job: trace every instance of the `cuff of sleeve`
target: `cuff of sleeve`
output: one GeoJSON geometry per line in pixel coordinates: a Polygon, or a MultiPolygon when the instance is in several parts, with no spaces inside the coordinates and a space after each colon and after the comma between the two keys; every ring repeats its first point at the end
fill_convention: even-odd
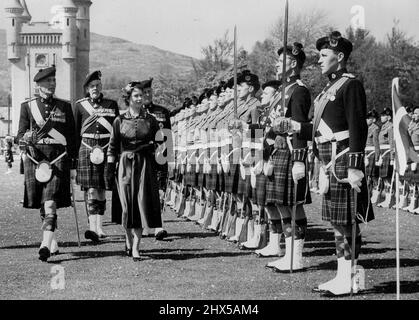
{"type": "Polygon", "coordinates": [[[299,162],[305,162],[307,157],[308,152],[308,148],[301,148],[299,149],[294,149],[292,153],[292,161],[294,162],[298,161],[299,162]]]}
{"type": "Polygon", "coordinates": [[[348,168],[362,170],[362,169],[364,165],[364,152],[351,152],[349,153],[348,154],[348,168]]]}

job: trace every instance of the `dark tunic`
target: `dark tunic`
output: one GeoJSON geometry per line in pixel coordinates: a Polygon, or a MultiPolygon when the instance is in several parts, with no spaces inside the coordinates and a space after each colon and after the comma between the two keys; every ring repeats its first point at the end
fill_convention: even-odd
{"type": "MultiPolygon", "coordinates": [[[[155,117],[158,122],[160,129],[166,129],[165,132],[168,137],[169,133],[167,130],[172,130],[170,119],[170,111],[166,108],[162,106],[153,103],[147,107],[148,112],[155,117]]],[[[153,164],[156,166],[158,183],[159,183],[159,189],[165,191],[167,183],[168,175],[168,163],[160,164],[156,162],[153,164]]],[[[163,156],[168,157],[169,155],[173,157],[173,145],[172,141],[165,137],[164,141],[166,144],[166,149],[163,153],[163,156]]]]}
{"type": "MultiPolygon", "coordinates": [[[[348,138],[337,142],[337,153],[349,147],[349,152],[336,160],[335,172],[339,179],[346,178],[349,167],[366,172],[363,158],[368,130],[366,120],[366,97],[362,83],[353,76],[346,73],[346,68],[330,75],[329,82],[326,87],[316,100],[325,95],[328,100],[323,112],[320,116],[324,123],[334,134],[347,131],[348,138]],[[348,78],[341,88],[335,92],[326,91],[342,77],[348,78]]],[[[329,191],[323,196],[322,209],[322,219],[336,225],[351,225],[351,210],[355,206],[350,184],[338,182],[333,174],[330,174],[330,184],[329,191]]],[[[375,219],[368,192],[366,178],[362,180],[361,191],[358,195],[357,212],[356,222],[370,221],[375,219]]],[[[317,129],[315,133],[316,138],[313,142],[313,151],[323,166],[331,161],[331,142],[315,142],[324,136],[317,129]]],[[[309,138],[313,133],[313,124],[303,122],[299,136],[309,138]]]]}
{"type": "MultiPolygon", "coordinates": [[[[287,206],[292,206],[294,203],[294,188],[295,186],[292,175],[292,169],[293,165],[292,156],[292,151],[288,145],[287,136],[276,134],[272,128],[267,134],[267,138],[275,141],[275,147],[272,153],[272,157],[274,168],[272,176],[266,178],[266,204],[275,204],[287,206]]],[[[297,76],[290,78],[286,85],[286,100],[287,110],[284,116],[301,123],[306,123],[310,122],[309,113],[311,105],[311,99],[309,91],[297,76]]],[[[305,160],[306,173],[306,177],[298,181],[297,188],[297,202],[305,204],[311,204],[311,198],[308,185],[308,164],[305,160]]],[[[291,147],[296,150],[307,149],[307,140],[294,134],[291,141],[291,147]]],[[[281,105],[282,100],[280,95],[277,101],[279,109],[281,105]]],[[[279,110],[273,110],[277,115],[279,110]]],[[[282,90],[280,86],[279,90],[282,90]]]]}
{"type": "Polygon", "coordinates": [[[368,164],[366,167],[366,175],[370,177],[377,177],[378,175],[377,169],[379,169],[375,166],[375,162],[379,161],[380,151],[379,140],[378,135],[379,137],[380,128],[377,124],[373,123],[368,126],[368,132],[366,146],[366,152],[365,156],[368,157],[368,164]]]}
{"type": "Polygon", "coordinates": [[[118,161],[116,191],[114,189],[112,200],[112,221],[116,223],[121,224],[126,228],[157,228],[162,226],[160,204],[158,186],[154,162],[155,136],[159,128],[158,123],[155,117],[145,112],[141,115],[134,118],[129,111],[116,118],[113,124],[113,129],[108,150],[108,156],[113,156],[118,161]]]}
{"type": "Polygon", "coordinates": [[[98,145],[103,148],[104,156],[107,152],[107,146],[109,142],[111,132],[106,126],[111,127],[115,119],[119,114],[119,109],[116,101],[105,98],[101,95],[98,99],[94,100],[90,98],[85,98],[77,101],[75,108],[75,116],[77,139],[77,145],[79,152],[77,174],[77,183],[85,190],[90,188],[105,189],[105,168],[107,157],[105,156],[103,164],[93,164],[90,160],[90,153],[93,150],[85,145],[86,144],[92,148],[98,145]],[[82,104],[87,104],[94,109],[94,114],[92,117],[82,104]]]}
{"type": "MultiPolygon", "coordinates": [[[[52,98],[48,100],[38,97],[22,102],[18,133],[15,141],[21,140],[26,132],[30,129],[30,121],[32,121],[32,129],[37,131],[38,141],[32,148],[27,149],[27,153],[38,162],[43,161],[47,161],[51,162],[63,153],[67,151],[67,155],[56,162],[52,166],[52,178],[47,183],[40,183],[35,178],[35,171],[37,166],[29,157],[25,157],[24,162],[24,201],[23,206],[26,208],[41,208],[45,201],[51,200],[56,202],[56,208],[68,207],[71,205],[70,188],[70,169],[75,169],[77,156],[76,147],[74,116],[72,111],[71,104],[63,100],[52,98]],[[38,108],[41,117],[46,121],[46,125],[36,123],[31,113],[29,105],[33,108],[38,108]],[[49,134],[51,129],[55,130],[65,138],[65,145],[58,142],[53,135],[49,134]]],[[[34,109],[33,112],[38,111],[34,109]]]]}
{"type": "Polygon", "coordinates": [[[393,130],[393,126],[392,122],[388,121],[381,127],[378,138],[379,140],[381,159],[382,157],[382,163],[379,169],[379,177],[384,178],[391,179],[393,171],[393,165],[391,165],[391,161],[394,160],[394,147],[393,130]]]}

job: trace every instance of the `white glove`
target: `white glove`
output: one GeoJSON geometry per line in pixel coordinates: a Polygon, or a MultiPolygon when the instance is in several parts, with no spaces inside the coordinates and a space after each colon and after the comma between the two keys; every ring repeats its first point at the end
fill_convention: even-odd
{"type": "Polygon", "coordinates": [[[75,169],[71,169],[70,172],[70,180],[74,180],[75,182],[77,175],[77,170],[75,169]]]}
{"type": "Polygon", "coordinates": [[[391,160],[390,163],[391,166],[395,165],[394,164],[394,160],[391,160]]]}
{"type": "Polygon", "coordinates": [[[303,162],[295,161],[292,168],[292,174],[294,182],[297,183],[299,179],[300,180],[305,177],[305,165],[303,162]]]}
{"type": "Polygon", "coordinates": [[[375,165],[380,167],[382,165],[383,161],[381,157],[379,159],[375,164],[375,165]]]}
{"type": "Polygon", "coordinates": [[[417,170],[417,163],[413,162],[412,164],[411,162],[411,169],[413,172],[417,170]]]}
{"type": "Polygon", "coordinates": [[[367,157],[365,157],[364,162],[366,168],[369,164],[369,158],[367,157]]]}
{"type": "Polygon", "coordinates": [[[360,188],[362,184],[362,180],[364,177],[364,175],[362,171],[357,169],[348,169],[348,177],[347,179],[353,189],[355,189],[358,193],[362,192],[360,188]]]}

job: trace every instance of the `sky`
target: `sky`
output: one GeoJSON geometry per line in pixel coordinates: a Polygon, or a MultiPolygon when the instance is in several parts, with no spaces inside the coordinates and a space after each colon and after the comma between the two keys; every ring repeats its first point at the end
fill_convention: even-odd
{"type": "MultiPolygon", "coordinates": [[[[285,0],[129,0],[92,0],[91,13],[91,31],[103,35],[119,37],[136,43],[152,45],[162,49],[202,59],[201,49],[223,35],[227,29],[232,37],[234,25],[237,25],[239,45],[250,52],[256,40],[263,41],[268,35],[277,18],[284,15],[285,0]]],[[[355,13],[351,13],[351,8],[357,5],[361,5],[365,13],[365,26],[380,41],[385,39],[386,34],[390,32],[395,19],[400,20],[399,27],[419,43],[419,0],[289,0],[289,12],[290,16],[316,9],[324,10],[328,15],[327,19],[330,23],[343,33],[353,20],[355,13]]],[[[46,21],[52,18],[51,8],[54,4],[58,4],[61,0],[26,0],[33,21],[46,21]]],[[[0,12],[0,28],[5,29],[4,9],[0,12]]]]}

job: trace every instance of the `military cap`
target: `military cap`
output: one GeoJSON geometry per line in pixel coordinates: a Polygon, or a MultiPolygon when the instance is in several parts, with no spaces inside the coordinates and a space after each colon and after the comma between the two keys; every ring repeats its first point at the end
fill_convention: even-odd
{"type": "Polygon", "coordinates": [[[231,90],[234,86],[234,77],[231,77],[227,82],[225,86],[225,89],[230,88],[231,90]]]}
{"type": "Polygon", "coordinates": [[[262,90],[263,90],[267,87],[272,87],[276,89],[277,90],[280,86],[282,82],[279,80],[272,80],[265,82],[262,86],[262,90]]]}
{"type": "Polygon", "coordinates": [[[86,78],[83,84],[83,87],[87,87],[89,83],[95,80],[101,80],[101,75],[102,77],[101,71],[97,70],[86,76],[86,78]]]}
{"type": "Polygon", "coordinates": [[[367,114],[367,118],[373,118],[378,119],[379,117],[379,116],[378,112],[374,109],[370,111],[367,114]]]}
{"type": "Polygon", "coordinates": [[[381,112],[382,117],[384,115],[391,116],[392,118],[393,112],[392,114],[392,109],[391,109],[387,107],[381,112]]]}
{"type": "Polygon", "coordinates": [[[412,107],[407,107],[405,108],[407,113],[409,113],[413,112],[414,108],[412,107]]]}
{"type": "Polygon", "coordinates": [[[52,66],[45,69],[40,69],[36,75],[35,75],[33,80],[34,82],[38,82],[48,77],[57,75],[56,74],[56,70],[55,65],[52,65],[52,66]]]}
{"type": "Polygon", "coordinates": [[[209,88],[205,88],[201,94],[198,99],[198,102],[199,104],[203,102],[202,101],[206,98],[207,98],[206,93],[207,95],[208,90],[210,90],[209,88]]]}
{"type": "Polygon", "coordinates": [[[209,88],[206,92],[205,95],[208,100],[213,94],[216,94],[216,91],[217,87],[213,88],[209,88]]]}
{"type": "Polygon", "coordinates": [[[138,83],[136,86],[138,89],[142,89],[151,88],[153,80],[153,78],[148,79],[150,80],[145,80],[138,83]]]}
{"type": "Polygon", "coordinates": [[[196,105],[198,102],[198,98],[196,96],[192,96],[191,100],[193,105],[196,105]]]}
{"type": "Polygon", "coordinates": [[[225,81],[221,81],[218,86],[217,88],[216,86],[216,93],[218,97],[222,91],[226,89],[226,83],[225,81]]]}
{"type": "Polygon", "coordinates": [[[351,42],[347,39],[343,37],[342,37],[341,33],[337,31],[333,31],[329,36],[323,37],[317,40],[316,45],[317,50],[319,51],[326,48],[329,49],[344,53],[346,59],[348,59],[353,49],[353,46],[351,42]]]}
{"type": "Polygon", "coordinates": [[[254,87],[255,91],[258,91],[260,88],[260,84],[259,79],[257,75],[251,73],[251,72],[247,70],[243,72],[238,76],[237,83],[239,84],[243,83],[247,83],[249,85],[254,87]]]}
{"type": "Polygon", "coordinates": [[[284,52],[284,49],[288,55],[292,57],[296,60],[298,65],[300,68],[304,65],[306,58],[306,56],[303,50],[303,46],[302,44],[298,42],[293,42],[295,43],[291,46],[287,46],[286,49],[284,47],[280,48],[277,52],[279,56],[284,52]]]}

